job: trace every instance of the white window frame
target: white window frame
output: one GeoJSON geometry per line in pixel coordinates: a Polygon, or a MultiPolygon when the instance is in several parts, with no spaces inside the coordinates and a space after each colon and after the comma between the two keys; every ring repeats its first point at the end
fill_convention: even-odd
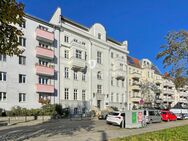
{"type": "Polygon", "coordinates": [[[0,81],[6,81],[7,77],[6,75],[8,74],[5,72],[0,72],[0,81]]]}
{"type": "Polygon", "coordinates": [[[97,85],[97,92],[98,94],[102,94],[102,85],[97,85]]]}
{"type": "Polygon", "coordinates": [[[78,72],[73,71],[73,78],[74,80],[78,80],[78,72]]]}
{"type": "Polygon", "coordinates": [[[0,92],[0,101],[6,101],[7,97],[6,92],[0,92]]]}
{"type": "Polygon", "coordinates": [[[76,52],[76,56],[75,57],[79,59],[82,59],[82,52],[83,51],[76,49],[75,54],[76,52]]]}
{"type": "Polygon", "coordinates": [[[64,78],[69,78],[69,68],[67,67],[65,67],[65,71],[64,74],[65,74],[64,78]]]}
{"type": "Polygon", "coordinates": [[[65,100],[68,100],[69,98],[69,88],[65,88],[64,90],[65,100]]]}
{"type": "Polygon", "coordinates": [[[0,55],[0,61],[6,62],[6,55],[0,55]]]}
{"type": "Polygon", "coordinates": [[[69,59],[69,50],[65,49],[64,52],[64,58],[69,59]]]}
{"type": "Polygon", "coordinates": [[[26,65],[26,56],[19,56],[19,64],[22,65],[26,65]]]}
{"type": "Polygon", "coordinates": [[[82,90],[82,101],[86,101],[86,90],[82,90]]]}
{"type": "Polygon", "coordinates": [[[73,96],[74,100],[78,100],[78,96],[77,98],[78,94],[78,89],[74,89],[74,95],[73,96]]]}
{"type": "Polygon", "coordinates": [[[97,52],[97,62],[98,64],[102,64],[102,52],[98,51],[97,52]]]}
{"type": "Polygon", "coordinates": [[[19,93],[19,102],[26,102],[26,93],[19,93]]]}

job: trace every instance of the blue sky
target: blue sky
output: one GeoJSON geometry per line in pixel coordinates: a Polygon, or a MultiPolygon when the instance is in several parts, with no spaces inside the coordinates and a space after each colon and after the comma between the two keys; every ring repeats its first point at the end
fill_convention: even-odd
{"type": "Polygon", "coordinates": [[[89,27],[96,22],[98,22],[104,25],[106,29],[108,36],[119,41],[128,40],[128,48],[130,52],[130,55],[139,59],[143,58],[147,58],[151,60],[154,64],[158,66],[163,74],[166,70],[164,70],[162,64],[162,60],[155,60],[156,53],[160,51],[160,46],[165,43],[164,36],[170,31],[175,31],[184,29],[188,29],[188,0],[17,0],[25,3],[25,12],[45,20],[48,21],[57,7],[61,7],[62,11],[62,15],[79,23],[89,27]]]}

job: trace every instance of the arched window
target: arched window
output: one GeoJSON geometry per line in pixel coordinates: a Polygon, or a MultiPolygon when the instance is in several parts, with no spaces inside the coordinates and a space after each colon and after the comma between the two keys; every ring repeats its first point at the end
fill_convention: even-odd
{"type": "Polygon", "coordinates": [[[102,75],[100,71],[98,71],[97,74],[97,79],[101,80],[102,79],[102,75]]]}

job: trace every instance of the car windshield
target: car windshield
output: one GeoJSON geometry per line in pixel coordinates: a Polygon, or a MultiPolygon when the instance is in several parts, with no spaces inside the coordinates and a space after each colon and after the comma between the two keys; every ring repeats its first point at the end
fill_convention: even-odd
{"type": "Polygon", "coordinates": [[[112,112],[110,113],[109,114],[109,115],[118,116],[119,114],[120,113],[112,112]]]}
{"type": "Polygon", "coordinates": [[[161,112],[161,114],[167,114],[167,112],[161,112]]]}

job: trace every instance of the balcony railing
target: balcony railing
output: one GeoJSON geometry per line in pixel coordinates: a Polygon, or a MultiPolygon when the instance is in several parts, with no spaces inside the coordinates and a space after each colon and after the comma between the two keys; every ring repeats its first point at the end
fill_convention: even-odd
{"type": "Polygon", "coordinates": [[[36,47],[36,56],[45,58],[49,59],[53,59],[54,58],[54,54],[53,50],[52,50],[45,48],[40,47],[36,47]]]}
{"type": "Polygon", "coordinates": [[[42,93],[54,93],[54,85],[40,84],[36,84],[36,91],[42,93]]]}
{"type": "Polygon", "coordinates": [[[137,96],[133,96],[132,98],[131,96],[131,101],[136,102],[140,102],[141,98],[142,97],[137,96]]]}
{"type": "Polygon", "coordinates": [[[54,41],[54,33],[52,32],[48,32],[50,31],[43,30],[39,28],[37,28],[36,31],[36,37],[39,41],[40,40],[51,43],[54,41]]]}
{"type": "Polygon", "coordinates": [[[39,65],[40,64],[36,64],[36,74],[46,75],[51,76],[55,75],[54,74],[54,66],[48,66],[50,67],[39,65]]]}
{"type": "Polygon", "coordinates": [[[135,72],[130,75],[132,75],[132,79],[133,78],[139,79],[141,77],[141,73],[139,73],[135,72]]]}
{"type": "Polygon", "coordinates": [[[113,75],[116,79],[120,80],[124,80],[126,75],[126,71],[125,71],[122,69],[116,69],[113,71],[113,75]]]}

